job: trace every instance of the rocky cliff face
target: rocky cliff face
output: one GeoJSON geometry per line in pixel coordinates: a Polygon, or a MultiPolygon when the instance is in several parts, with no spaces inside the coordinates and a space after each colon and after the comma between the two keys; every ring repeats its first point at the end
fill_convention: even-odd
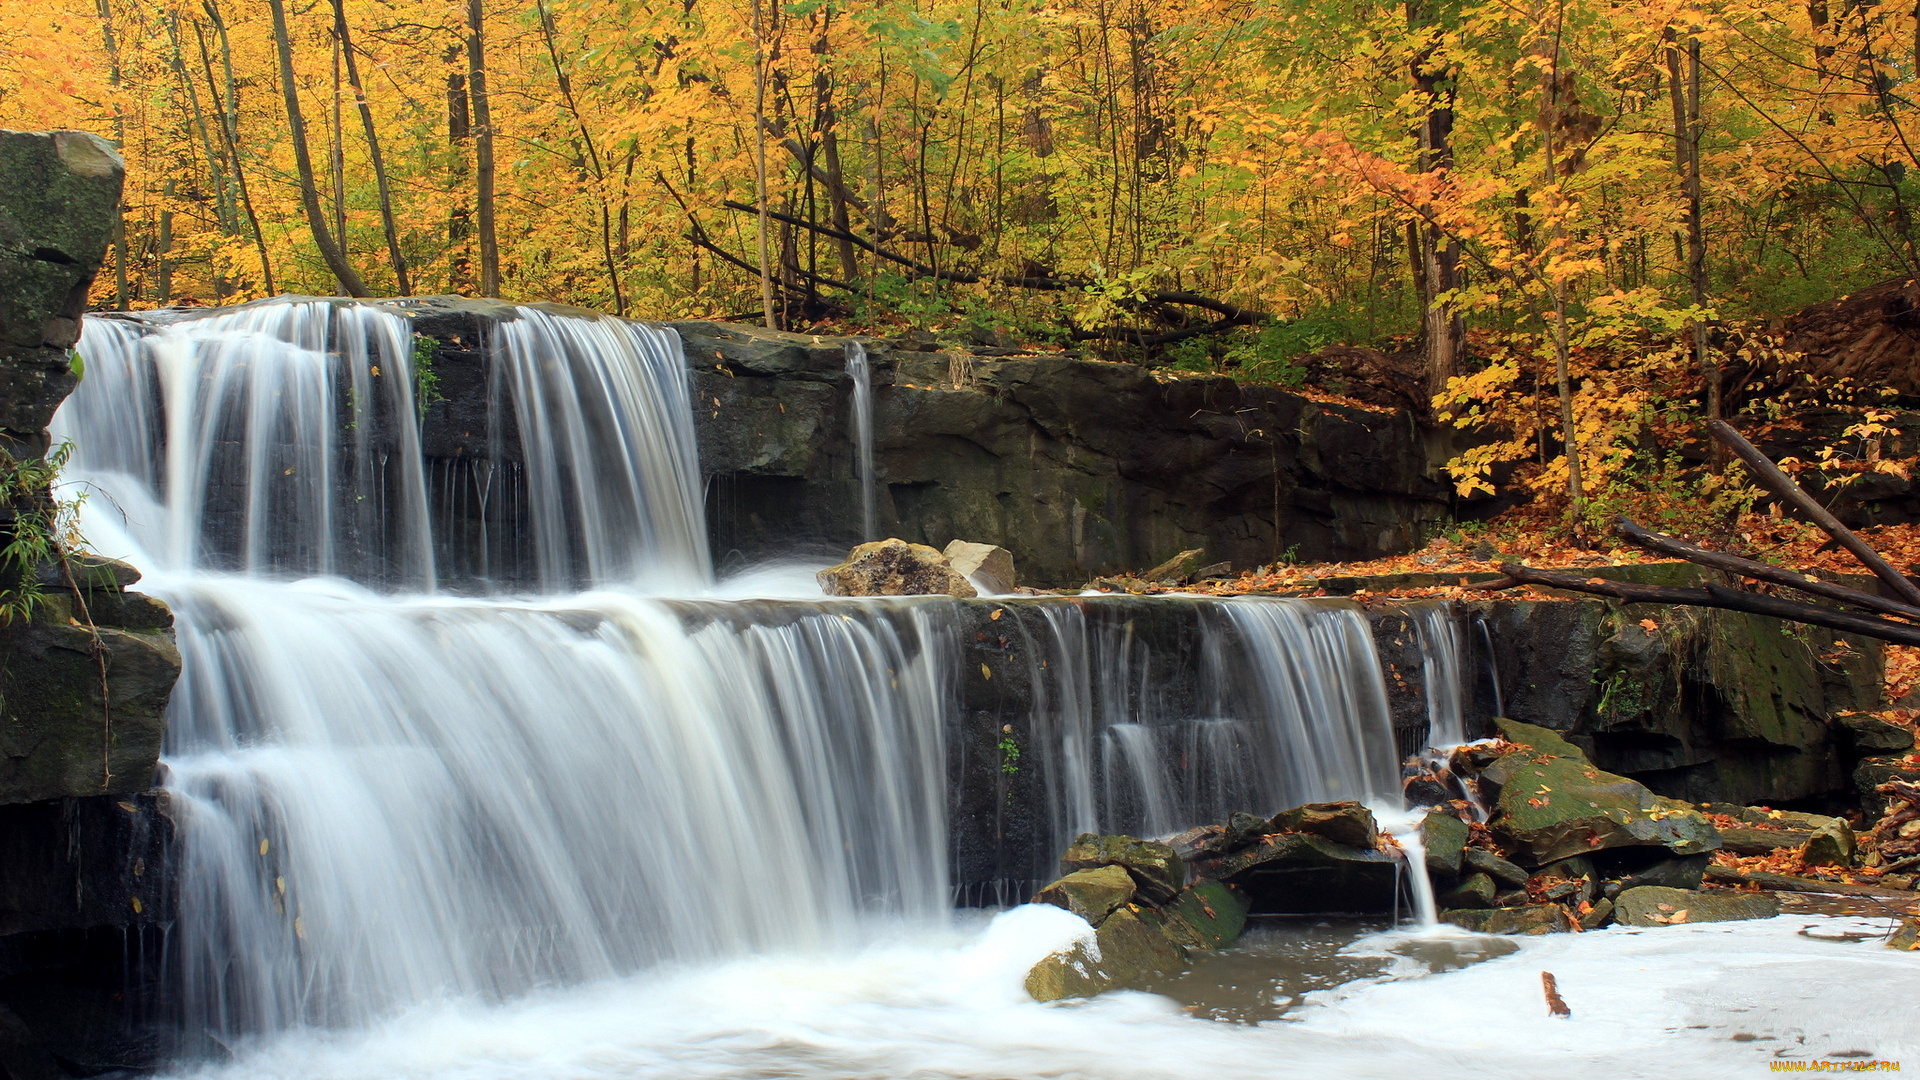
{"type": "MultiPolygon", "coordinates": [[[[1407,413],[1320,404],[1282,389],[1239,385],[1224,377],[1167,377],[1130,365],[1045,356],[990,358],[945,353],[897,352],[871,342],[879,533],[941,548],[958,537],[1012,550],[1028,584],[1079,585],[1095,576],[1151,566],[1182,550],[1204,547],[1207,559],[1246,567],[1288,559],[1356,559],[1403,551],[1417,544],[1423,526],[1447,517],[1447,491],[1433,480],[1423,439],[1407,413]]],[[[679,323],[692,371],[703,468],[710,479],[709,522],[717,555],[753,560],[792,551],[796,544],[843,548],[859,539],[859,492],[849,424],[851,383],[844,372],[844,341],[709,323],[679,323]]]]}
{"type": "Polygon", "coordinates": [[[75,383],[69,350],[78,339],[89,290],[118,218],[125,163],[107,142],[83,131],[23,132],[0,130],[0,443],[12,454],[46,452],[46,426],[75,383]]]}
{"type": "MultiPolygon", "coordinates": [[[[1219,377],[1163,377],[1130,365],[1045,356],[990,358],[893,350],[874,341],[871,351],[878,533],[941,548],[958,537],[1012,550],[1027,584],[1076,585],[1102,574],[1150,566],[1181,550],[1204,547],[1208,559],[1246,567],[1288,559],[1364,558],[1404,550],[1419,542],[1422,527],[1448,515],[1448,489],[1433,478],[1423,438],[1407,413],[1321,404],[1282,389],[1243,386],[1219,377]]],[[[721,565],[794,555],[839,554],[861,539],[861,504],[844,339],[780,333],[740,324],[678,322],[687,357],[713,549],[721,565]]],[[[422,437],[437,506],[486,506],[471,475],[475,462],[515,463],[519,452],[510,410],[488,409],[487,339],[520,309],[500,302],[438,297],[389,302],[425,338],[442,399],[428,408],[422,437]]],[[[445,566],[476,565],[479,560],[452,549],[439,553],[445,566]]],[[[458,521],[440,530],[457,547],[464,530],[458,521]]]]}
{"type": "MultiPolygon", "coordinates": [[[[166,707],[181,664],[170,638],[171,614],[162,603],[125,589],[139,576],[122,565],[74,558],[65,567],[7,568],[9,590],[37,584],[45,593],[34,615],[0,625],[0,1076],[92,1075],[107,1063],[152,1060],[152,1042],[132,1025],[141,961],[158,958],[163,935],[143,933],[171,919],[170,818],[153,788],[166,707]]],[[[85,132],[0,132],[0,460],[18,476],[16,461],[48,452],[47,424],[79,377],[71,355],[94,276],[117,220],[123,165],[109,144],[85,132]]],[[[15,490],[0,522],[7,539],[50,498],[43,490],[15,490]]]]}

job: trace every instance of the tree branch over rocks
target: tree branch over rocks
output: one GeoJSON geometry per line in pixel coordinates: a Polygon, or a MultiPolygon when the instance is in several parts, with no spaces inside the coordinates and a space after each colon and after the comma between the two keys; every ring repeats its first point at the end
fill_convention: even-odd
{"type": "Polygon", "coordinates": [[[1764,488],[1815,524],[1868,568],[1896,597],[1883,596],[1815,578],[1743,556],[1713,551],[1645,528],[1623,517],[1615,526],[1615,535],[1643,549],[1687,561],[1736,577],[1793,590],[1855,610],[1848,610],[1716,583],[1695,587],[1651,586],[1506,562],[1499,568],[1506,577],[1477,587],[1495,591],[1525,584],[1609,597],[1627,602],[1712,607],[1800,622],[1904,645],[1920,645],[1920,589],[1810,496],[1796,482],[1725,422],[1710,421],[1711,433],[1747,465],[1764,488]]]}

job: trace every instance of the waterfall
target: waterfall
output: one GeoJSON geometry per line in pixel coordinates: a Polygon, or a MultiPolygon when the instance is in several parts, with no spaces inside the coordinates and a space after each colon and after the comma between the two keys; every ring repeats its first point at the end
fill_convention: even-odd
{"type": "MultiPolygon", "coordinates": [[[[455,996],[496,1000],[544,987],[753,952],[842,946],[890,920],[939,920],[950,899],[949,743],[972,715],[958,693],[968,603],[944,598],[786,602],[712,600],[686,372],[674,333],[623,321],[522,308],[495,322],[466,376],[485,401],[464,414],[485,441],[428,457],[437,362],[399,306],[296,299],[190,316],[90,319],[81,346],[88,375],[55,424],[78,447],[74,469],[95,546],[147,570],[146,588],[172,603],[183,664],[162,759],[182,847],[180,918],[171,943],[184,1016],[218,1040],[312,1024],[362,1024],[421,1002],[455,996]]],[[[1081,829],[1159,834],[1242,811],[1348,798],[1398,806],[1396,755],[1382,672],[1364,613],[1346,601],[1064,598],[990,602],[1030,668],[1029,760],[1043,777],[1045,864],[1081,829]],[[1185,624],[1173,635],[1137,632],[1129,602],[1185,624]]],[[[871,529],[871,417],[863,354],[849,350],[867,527],[871,529]]]]}
{"type": "Polygon", "coordinates": [[[863,542],[877,539],[876,483],[873,456],[873,395],[868,355],[863,343],[849,340],[846,345],[846,369],[852,384],[851,392],[852,436],[861,500],[861,538],[863,542]]]}
{"type": "Polygon", "coordinates": [[[1467,742],[1463,707],[1461,659],[1467,649],[1458,622],[1446,606],[1439,604],[1422,604],[1411,610],[1420,638],[1424,688],[1429,720],[1427,746],[1438,749],[1450,748],[1467,742]]]}

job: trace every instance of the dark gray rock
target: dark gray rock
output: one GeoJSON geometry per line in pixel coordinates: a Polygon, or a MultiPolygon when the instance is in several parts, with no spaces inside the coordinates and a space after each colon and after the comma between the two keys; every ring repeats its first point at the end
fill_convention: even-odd
{"type": "Polygon", "coordinates": [[[1853,713],[1844,713],[1834,718],[1834,724],[1842,732],[1845,745],[1853,752],[1862,756],[1881,754],[1899,754],[1911,751],[1915,745],[1915,735],[1912,727],[1888,722],[1869,715],[1853,713]]]}
{"type": "Polygon", "coordinates": [[[1492,878],[1483,873],[1473,873],[1452,888],[1438,895],[1435,901],[1444,909],[1483,909],[1492,907],[1498,889],[1492,878]]]}
{"type": "Polygon", "coordinates": [[[26,132],[0,130],[0,436],[12,454],[40,454],[46,450],[45,427],[75,382],[68,352],[78,338],[89,289],[118,219],[124,164],[115,149],[97,136],[78,131],[26,132]]]}
{"type": "Polygon", "coordinates": [[[1458,818],[1446,813],[1432,812],[1422,820],[1421,833],[1427,867],[1430,872],[1446,876],[1458,874],[1470,833],[1469,827],[1458,818]]]}
{"type": "Polygon", "coordinates": [[[1526,870],[1493,852],[1480,848],[1465,848],[1463,855],[1463,865],[1467,870],[1487,874],[1496,881],[1514,887],[1523,886],[1530,876],[1526,870]]]}

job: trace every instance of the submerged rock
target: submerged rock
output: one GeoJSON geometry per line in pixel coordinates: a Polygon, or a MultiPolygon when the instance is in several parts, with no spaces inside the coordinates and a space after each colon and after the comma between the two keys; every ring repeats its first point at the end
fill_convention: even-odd
{"type": "Polygon", "coordinates": [[[1446,911],[1442,916],[1442,920],[1476,933],[1511,935],[1537,935],[1571,930],[1574,924],[1566,908],[1556,904],[1537,904],[1513,908],[1475,909],[1446,911]]]}
{"type": "Polygon", "coordinates": [[[970,542],[956,539],[948,544],[943,553],[955,571],[975,581],[988,592],[998,594],[1010,593],[1015,589],[1017,582],[1013,557],[1005,548],[994,545],[970,542]]]}
{"type": "Polygon", "coordinates": [[[1624,891],[1615,900],[1615,917],[1623,925],[1639,927],[1770,918],[1780,913],[1779,904],[1770,897],[1758,894],[1698,892],[1654,886],[1641,886],[1624,891]]]}
{"type": "Polygon", "coordinates": [[[976,590],[939,551],[925,545],[911,544],[898,539],[888,539],[855,546],[845,561],[818,572],[816,576],[823,590],[832,596],[948,595],[965,598],[977,596],[976,590]]]}
{"type": "Polygon", "coordinates": [[[1122,867],[1131,874],[1143,898],[1153,903],[1162,903],[1178,894],[1186,886],[1187,870],[1181,858],[1167,845],[1126,836],[1101,836],[1082,834],[1061,858],[1062,867],[1070,871],[1109,867],[1122,867]]]}
{"type": "Polygon", "coordinates": [[[1117,987],[1138,987],[1157,975],[1182,968],[1186,960],[1186,952],[1128,906],[1113,912],[1096,931],[1092,949],[1084,942],[1044,958],[1031,969],[1024,984],[1030,996],[1041,1002],[1092,996],[1117,987]]]}
{"type": "Polygon", "coordinates": [[[1136,889],[1132,876],[1121,866],[1104,866],[1070,873],[1042,889],[1034,898],[1034,902],[1054,905],[1071,912],[1097,927],[1112,912],[1133,898],[1136,889]]]}

